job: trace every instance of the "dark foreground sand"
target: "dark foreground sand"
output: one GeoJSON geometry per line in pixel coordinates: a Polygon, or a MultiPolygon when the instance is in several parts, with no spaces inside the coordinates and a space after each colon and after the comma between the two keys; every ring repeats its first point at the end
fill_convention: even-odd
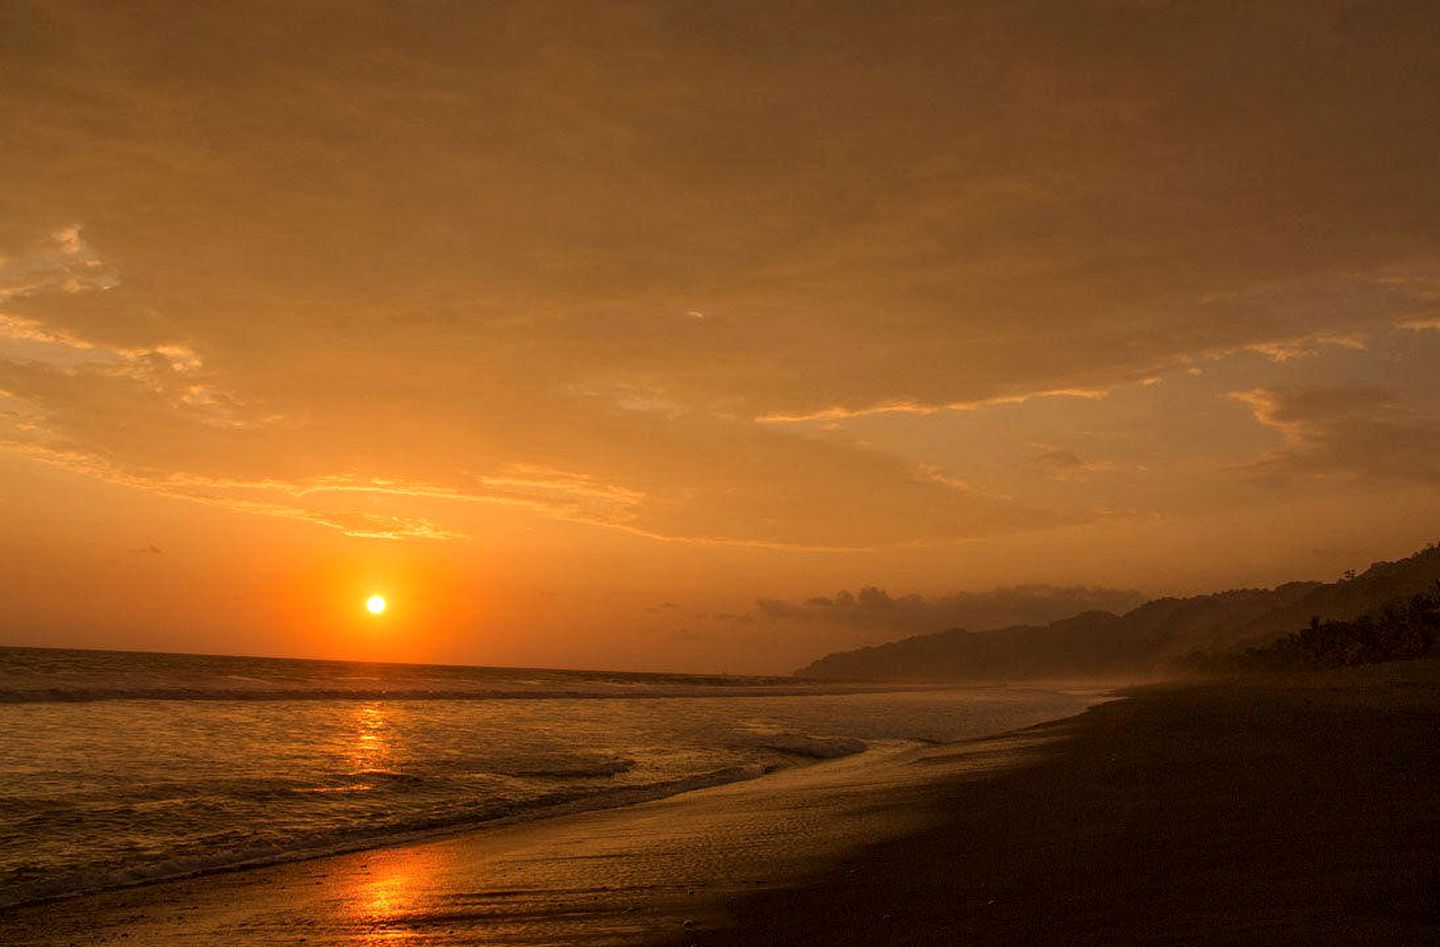
{"type": "Polygon", "coordinates": [[[943,821],[918,835],[870,847],[797,890],[764,892],[732,903],[728,929],[672,938],[677,943],[858,945],[1003,944],[1440,944],[1440,664],[1425,661],[1267,680],[1151,688],[1043,730],[1067,733],[1071,739],[1051,746],[1042,763],[982,780],[939,786],[933,802],[943,821]]]}
{"type": "Polygon", "coordinates": [[[1291,679],[1149,688],[1074,718],[1011,736],[944,747],[883,747],[855,757],[623,809],[577,814],[432,842],[162,884],[14,909],[0,915],[0,944],[526,944],[808,945],[1005,944],[1435,944],[1440,932],[1440,663],[1390,665],[1291,679]]]}

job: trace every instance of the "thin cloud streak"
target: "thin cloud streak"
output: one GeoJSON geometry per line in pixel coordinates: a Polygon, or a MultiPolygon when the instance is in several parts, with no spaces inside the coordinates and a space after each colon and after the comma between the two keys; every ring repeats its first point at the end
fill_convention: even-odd
{"type": "MultiPolygon", "coordinates": [[[[18,454],[43,464],[103,482],[240,513],[295,520],[330,529],[351,537],[392,540],[467,540],[473,538],[463,531],[441,527],[427,519],[350,511],[320,512],[300,507],[219,494],[227,492],[280,494],[293,499],[331,495],[364,495],[445,501],[466,504],[494,504],[522,508],[559,520],[615,530],[659,543],[826,553],[866,552],[893,546],[849,546],[779,542],[738,538],[672,535],[645,529],[626,523],[623,517],[610,518],[580,513],[575,504],[535,497],[470,492],[451,487],[380,480],[367,481],[343,475],[332,475],[297,483],[274,480],[250,481],[173,472],[155,475],[119,470],[96,455],[1,439],[0,450],[18,454]]],[[[619,488],[588,488],[581,496],[620,497],[626,503],[638,502],[639,494],[619,488]]],[[[481,477],[479,482],[499,485],[545,487],[540,481],[481,477]]],[[[551,484],[560,493],[564,485],[551,484]]]]}
{"type": "Polygon", "coordinates": [[[770,414],[755,418],[756,423],[771,424],[840,420],[878,415],[897,414],[930,415],[948,411],[974,411],[993,406],[1023,404],[1034,399],[1051,398],[1073,398],[1093,400],[1107,397],[1112,389],[1065,388],[1014,395],[1001,395],[973,401],[938,404],[906,401],[888,402],[866,407],[854,408],[836,406],[805,414],[770,414]]]}
{"type": "MultiPolygon", "coordinates": [[[[1193,371],[1198,362],[1219,361],[1241,353],[1259,354],[1276,363],[1282,363],[1315,354],[1326,346],[1364,352],[1370,346],[1367,337],[1361,333],[1339,334],[1322,332],[1315,334],[1278,338],[1178,354],[1169,365],[1153,367],[1142,372],[1137,379],[1131,370],[1124,371],[1126,376],[1109,384],[1090,387],[1053,388],[1010,395],[998,395],[972,400],[948,402],[929,402],[900,400],[859,407],[836,405],[813,412],[797,413],[776,412],[755,417],[756,423],[777,424],[848,420],[856,418],[889,415],[932,415],[944,412],[970,412],[992,407],[1023,404],[1040,399],[1060,398],[1098,400],[1106,398],[1122,387],[1155,385],[1162,382],[1166,373],[1177,370],[1193,371]]],[[[1409,329],[1431,328],[1428,322],[1406,322],[1399,327],[1409,329]]]]}

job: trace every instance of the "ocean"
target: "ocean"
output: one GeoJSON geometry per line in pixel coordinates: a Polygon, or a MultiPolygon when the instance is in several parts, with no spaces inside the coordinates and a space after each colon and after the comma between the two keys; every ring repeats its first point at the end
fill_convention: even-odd
{"type": "Polygon", "coordinates": [[[996,733],[1076,713],[1095,701],[1093,692],[1011,687],[895,687],[827,684],[786,679],[358,663],[144,653],[0,648],[0,906],[162,879],[373,847],[492,824],[637,802],[906,743],[946,742],[996,733]]]}

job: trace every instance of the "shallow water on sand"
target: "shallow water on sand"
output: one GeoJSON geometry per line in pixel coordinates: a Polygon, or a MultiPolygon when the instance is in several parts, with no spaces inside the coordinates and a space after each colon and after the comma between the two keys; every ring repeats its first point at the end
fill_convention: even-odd
{"type": "Polygon", "coordinates": [[[871,689],[798,683],[788,680],[367,664],[0,648],[0,905],[216,868],[305,857],[503,820],[630,803],[903,742],[947,741],[999,732],[1079,711],[1090,701],[1083,695],[1021,688],[871,689]]]}

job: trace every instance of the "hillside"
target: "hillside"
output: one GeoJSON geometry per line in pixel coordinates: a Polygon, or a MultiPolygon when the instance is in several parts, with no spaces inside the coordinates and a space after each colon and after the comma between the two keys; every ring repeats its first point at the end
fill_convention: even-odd
{"type": "Polygon", "coordinates": [[[1188,662],[1197,669],[1210,671],[1253,670],[1275,671],[1324,669],[1401,660],[1413,660],[1434,655],[1440,635],[1440,581],[1430,593],[1418,593],[1371,613],[1347,620],[1313,618],[1308,626],[1260,646],[1213,655],[1197,653],[1188,662]]]}
{"type": "Polygon", "coordinates": [[[974,632],[958,629],[911,637],[883,645],[830,654],[797,671],[798,676],[837,679],[897,679],[922,680],[1008,679],[1145,673],[1163,670],[1198,652],[1217,653],[1261,646],[1306,626],[1311,620],[1348,621],[1411,596],[1431,591],[1440,575],[1440,546],[1433,545],[1401,561],[1375,563],[1361,575],[1349,575],[1333,583],[1293,582],[1270,589],[1241,589],[1200,596],[1156,599],[1123,614],[1088,612],[1041,626],[1019,626],[974,632]]]}

